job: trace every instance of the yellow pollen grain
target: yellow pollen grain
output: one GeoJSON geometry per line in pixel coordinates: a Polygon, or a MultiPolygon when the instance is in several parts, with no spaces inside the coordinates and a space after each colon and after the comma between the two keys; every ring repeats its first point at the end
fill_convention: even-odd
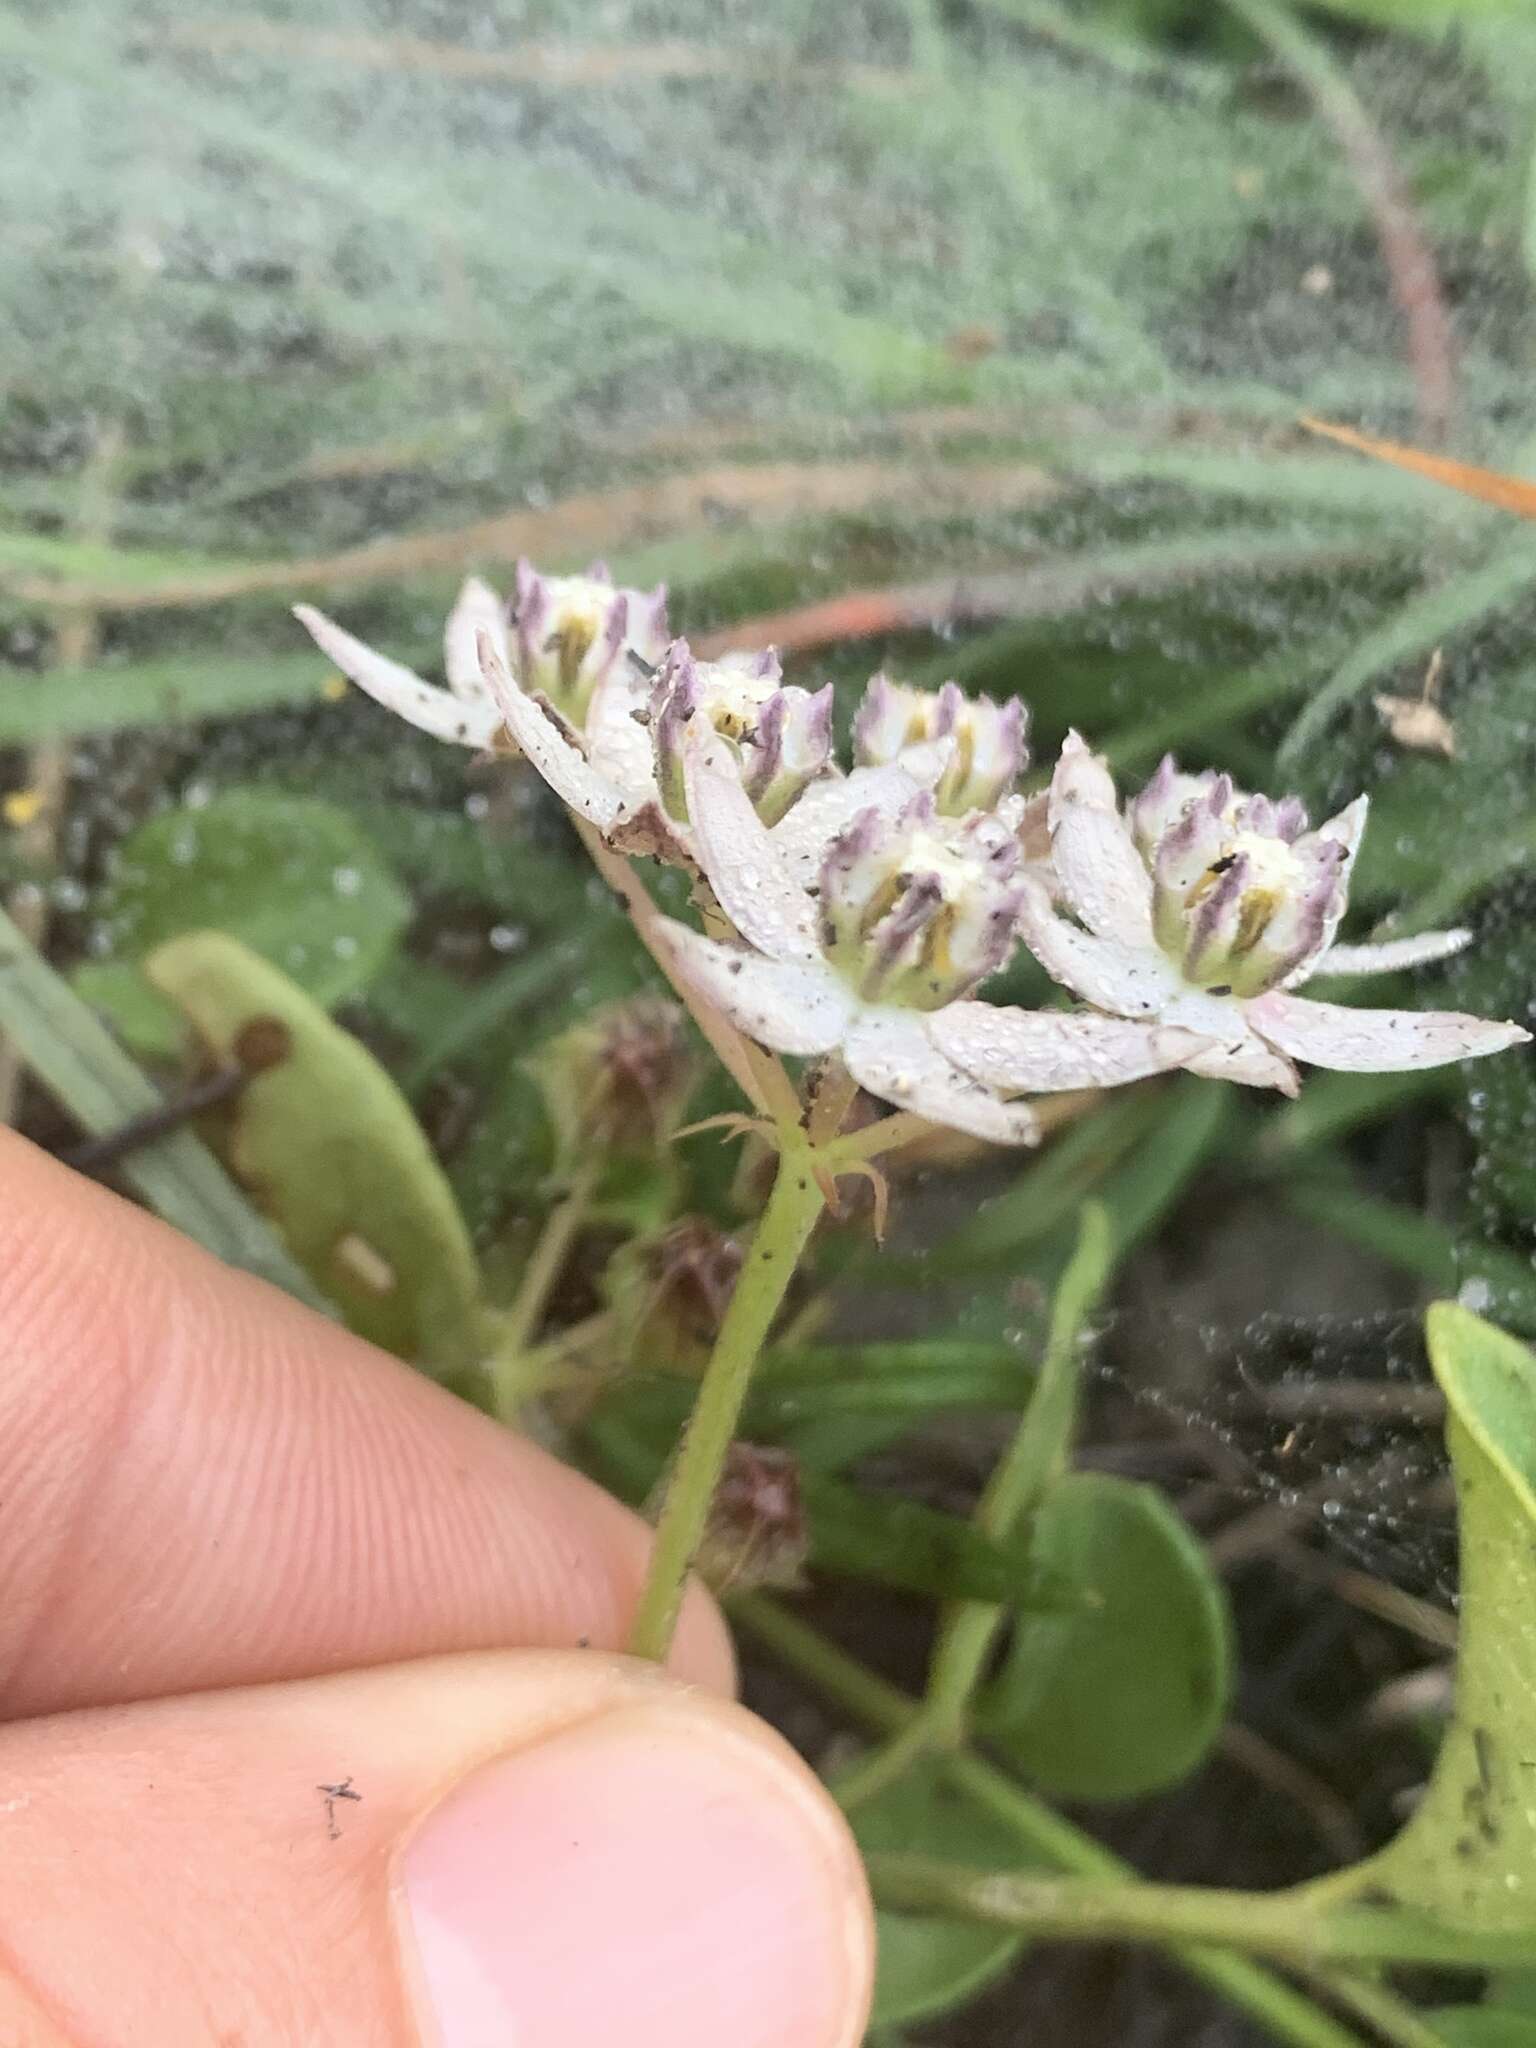
{"type": "Polygon", "coordinates": [[[323,681],[320,688],[320,696],[327,702],[339,702],[347,696],[349,687],[346,678],[339,673],[331,673],[323,681]]]}
{"type": "Polygon", "coordinates": [[[1266,889],[1253,889],[1245,892],[1240,905],[1238,928],[1231,950],[1235,956],[1245,954],[1257,944],[1277,910],[1281,899],[1277,891],[1266,889]]]}
{"type": "Polygon", "coordinates": [[[0,805],[6,824],[16,828],[25,828],[34,822],[42,812],[45,800],[43,793],[35,788],[23,788],[7,794],[0,805]]]}
{"type": "Polygon", "coordinates": [[[562,689],[568,693],[575,692],[582,667],[597,637],[602,622],[598,616],[577,614],[565,621],[550,637],[550,642],[556,647],[558,672],[562,689]]]}

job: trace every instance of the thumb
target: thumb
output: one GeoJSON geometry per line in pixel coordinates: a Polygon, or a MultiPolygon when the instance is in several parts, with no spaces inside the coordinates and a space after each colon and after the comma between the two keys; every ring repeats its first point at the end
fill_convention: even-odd
{"type": "Polygon", "coordinates": [[[210,2043],[282,2048],[590,2048],[616,2040],[637,2048],[853,2048],[866,2018],[873,1938],[862,1872],[842,1819],[808,1770],[776,1735],[740,1708],[636,1664],[591,1653],[512,1651],[43,1718],[0,1731],[0,2040],[30,2048],[203,2048],[210,2043]]]}

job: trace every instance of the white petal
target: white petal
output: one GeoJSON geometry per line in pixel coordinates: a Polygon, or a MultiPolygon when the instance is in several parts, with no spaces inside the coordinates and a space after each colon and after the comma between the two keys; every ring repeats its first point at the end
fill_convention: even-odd
{"type": "Polygon", "coordinates": [[[496,592],[481,579],[470,577],[464,581],[444,628],[445,672],[449,688],[456,696],[470,703],[489,705],[491,701],[479,660],[478,635],[482,629],[490,635],[500,657],[511,668],[505,609],[496,592]]]}
{"type": "Polygon", "coordinates": [[[1232,996],[1217,997],[1202,989],[1184,988],[1162,1013],[1162,1025],[1201,1035],[1208,1043],[1186,1062],[1189,1070],[1203,1076],[1251,1086],[1274,1088],[1291,1097],[1299,1092],[1299,1078],[1293,1065],[1260,1038],[1250,1024],[1247,1003],[1232,996]]]}
{"type": "Polygon", "coordinates": [[[1472,942],[1473,934],[1468,928],[1456,928],[1441,932],[1428,932],[1397,940],[1356,946],[1334,945],[1310,963],[1306,976],[1330,974],[1349,975],[1366,975],[1400,970],[1441,960],[1459,953],[1472,942]]]}
{"type": "Polygon", "coordinates": [[[1094,1007],[1123,1016],[1155,1017],[1180,993],[1184,986],[1174,967],[1152,948],[1142,949],[1086,933],[1055,914],[1046,892],[1035,879],[1025,878],[1019,932],[1050,975],[1094,1007]]]}
{"type": "Polygon", "coordinates": [[[851,1075],[872,1094],[931,1121],[998,1144],[1037,1144],[1040,1134],[1037,1120],[1027,1102],[1006,1102],[956,1066],[938,1049],[926,1029],[930,1020],[920,1013],[890,1007],[861,1009],[843,1039],[842,1056],[851,1075]]]}
{"type": "Polygon", "coordinates": [[[1342,841],[1347,849],[1346,857],[1340,868],[1334,893],[1322,926],[1319,943],[1313,953],[1287,979],[1287,987],[1308,978],[1315,970],[1314,962],[1330,948],[1346,909],[1352,872],[1366,825],[1369,799],[1361,794],[1341,812],[1318,828],[1318,836],[1342,841]]]}
{"type": "Polygon", "coordinates": [[[1112,775],[1104,759],[1096,755],[1075,729],[1070,729],[1064,738],[1049,790],[1050,821],[1054,827],[1064,809],[1080,803],[1091,808],[1114,810],[1118,808],[1118,800],[1112,775]]]}
{"type": "Polygon", "coordinates": [[[1188,1061],[1189,1070],[1200,1076],[1247,1086],[1271,1088],[1293,1098],[1300,1092],[1299,1076],[1291,1062],[1266,1045],[1256,1035],[1249,1033],[1231,1042],[1211,1047],[1188,1061]]]}
{"type": "Polygon", "coordinates": [[[718,943],[671,919],[662,918],[658,925],[680,978],[702,994],[748,1036],[780,1052],[803,1055],[824,1053],[837,1045],[855,1007],[853,995],[833,970],[823,963],[776,962],[745,949],[718,943]]]}
{"type": "Polygon", "coordinates": [[[435,738],[475,748],[489,747],[500,727],[500,718],[490,703],[468,703],[449,692],[430,685],[410,669],[376,652],[313,607],[299,604],[293,612],[334,665],[379,703],[435,738]]]}
{"type": "Polygon", "coordinates": [[[771,833],[774,845],[802,887],[809,888],[817,883],[828,843],[862,811],[873,808],[884,820],[894,819],[925,786],[898,764],[856,768],[848,776],[820,779],[810,784],[771,833]]]}
{"type": "Polygon", "coordinates": [[[1362,840],[1367,820],[1369,803],[1368,796],[1362,794],[1356,798],[1339,813],[1316,828],[1318,835],[1342,841],[1348,850],[1348,862],[1343,873],[1346,881],[1362,840]]]}
{"type": "Polygon", "coordinates": [[[1067,902],[1096,936],[1132,946],[1152,945],[1152,882],[1148,871],[1119,812],[1113,781],[1106,767],[1075,733],[1068,733],[1051,782],[1048,813],[1055,870],[1067,902]]]}
{"type": "Polygon", "coordinates": [[[1210,1037],[1192,1031],[1100,1015],[1035,1012],[964,1000],[932,1014],[928,1020],[929,1036],[956,1064],[992,1088],[1037,1093],[1113,1086],[1183,1065],[1212,1044],[1210,1037]]]}
{"type": "MultiPolygon", "coordinates": [[[[935,789],[954,756],[956,742],[952,737],[946,736],[937,739],[916,741],[902,748],[895,763],[923,789],[935,789]]],[[[877,773],[875,768],[855,772],[877,773]]]]}
{"type": "Polygon", "coordinates": [[[649,723],[636,718],[635,713],[648,711],[650,687],[621,651],[620,658],[611,663],[593,690],[582,727],[592,764],[635,795],[638,801],[660,801],[655,772],[654,748],[649,723]]]}
{"type": "Polygon", "coordinates": [[[478,641],[483,673],[496,713],[530,763],[570,808],[606,834],[638,807],[631,797],[605,776],[594,770],[548,715],[518,686],[490,636],[482,631],[478,641]]]}
{"type": "Polygon", "coordinates": [[[1503,1050],[1528,1041],[1531,1034],[1515,1023],[1491,1021],[1456,1013],[1357,1009],[1273,992],[1250,1002],[1245,1008],[1252,1026],[1272,1045],[1295,1058],[1317,1066],[1344,1071],[1393,1072],[1432,1067],[1503,1050]]]}
{"type": "Polygon", "coordinates": [[[815,904],[786,862],[743,787],[734,755],[711,731],[700,732],[691,724],[684,738],[684,768],[690,826],[698,859],[723,910],[744,938],[761,953],[776,961],[814,961],[820,958],[815,904]]]}

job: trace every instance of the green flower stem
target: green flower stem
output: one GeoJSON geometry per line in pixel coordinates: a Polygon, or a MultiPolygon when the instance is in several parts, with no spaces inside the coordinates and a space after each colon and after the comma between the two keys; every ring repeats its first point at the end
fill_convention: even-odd
{"type": "Polygon", "coordinates": [[[889,1854],[870,1857],[868,1868],[876,1900],[897,1910],[948,1914],[1051,1939],[1190,1941],[1257,1950],[1299,1969],[1322,1963],[1415,1963],[1473,1970],[1536,1963],[1536,1932],[1460,1930],[1403,1908],[1321,1909],[1297,1896],[1078,1878],[1040,1879],[1009,1872],[978,1871],[920,1856],[889,1854]]]}
{"type": "MultiPolygon", "coordinates": [[[[1083,1325],[1106,1284],[1114,1257],[1107,1212],[1097,1203],[1087,1203],[1082,1210],[1077,1244],[1056,1288],[1047,1343],[1036,1386],[1009,1449],[994,1470],[975,1517],[984,1535],[1005,1543],[1021,1520],[1033,1513],[1050,1482],[1067,1465],[1076,1424],[1079,1340],[1083,1325]]],[[[930,1672],[923,1717],[935,1746],[958,1746],[964,1739],[973,1694],[1005,1616],[1002,1606],[977,1602],[958,1603],[944,1617],[930,1672]]]]}
{"type": "Polygon", "coordinates": [[[846,1815],[898,1782],[934,1745],[930,1714],[926,1709],[915,1713],[901,1730],[857,1760],[848,1769],[829,1780],[829,1788],[846,1815]]]}
{"type": "Polygon", "coordinates": [[[532,1252],[488,1369],[498,1415],[509,1420],[537,1388],[537,1373],[530,1372],[532,1341],[540,1325],[551,1292],[559,1278],[573,1244],[590,1211],[606,1159],[599,1148],[583,1163],[564,1198],[549,1212],[532,1252]]]}
{"type": "Polygon", "coordinates": [[[1312,1981],[1346,2011],[1368,2024],[1390,2048],[1451,2048],[1447,2038],[1430,2018],[1405,2002],[1376,1978],[1337,1969],[1313,1974],[1312,1981]]]}
{"type": "MultiPolygon", "coordinates": [[[[740,1594],[729,1602],[732,1617],[826,1697],[878,1735],[897,1735],[919,1716],[921,1706],[766,1595],[740,1594]]],[[[1254,2017],[1283,2048],[1362,2048],[1362,2037],[1332,2018],[1313,2001],[1243,1955],[1222,1948],[1184,1942],[1171,1935],[1160,1938],[1189,1973],[1254,2017]]],[[[992,1763],[963,1750],[944,1754],[941,1768],[954,1787],[1014,1828],[1022,1844],[1059,1869],[1108,1880],[1130,1881],[1134,1874],[1117,1857],[1018,1785],[992,1763]]]]}
{"type": "Polygon", "coordinates": [[[822,1148],[822,1160],[836,1172],[843,1163],[865,1162],[912,1141],[934,1129],[930,1121],[913,1111],[899,1111],[859,1131],[838,1139],[822,1148]]]}
{"type": "Polygon", "coordinates": [[[824,1060],[818,1072],[810,1102],[807,1131],[813,1145],[826,1144],[836,1137],[859,1092],[859,1086],[838,1054],[833,1053],[824,1060]]]}
{"type": "Polygon", "coordinates": [[[729,1304],[670,1478],[629,1647],[633,1654],[662,1661],[669,1647],[689,1570],[703,1535],[724,1461],[734,1436],[754,1366],[825,1202],[814,1168],[815,1155],[797,1130],[780,1130],[781,1152],[775,1184],[729,1304]]]}

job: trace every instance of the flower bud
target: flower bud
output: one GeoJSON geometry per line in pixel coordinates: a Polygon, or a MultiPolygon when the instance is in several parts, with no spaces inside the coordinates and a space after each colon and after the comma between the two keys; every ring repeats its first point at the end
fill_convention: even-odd
{"type": "Polygon", "coordinates": [[[619,1349],[631,1369],[697,1374],[709,1358],[744,1259],[741,1244],[703,1217],[682,1217],[654,1236],[633,1239],[610,1260],[604,1285],[618,1325],[619,1349]]]}
{"type": "Polygon", "coordinates": [[[809,1549],[809,1529],[801,1492],[799,1460],[791,1450],[736,1441],[729,1448],[694,1566],[716,1594],[763,1589],[793,1591],[803,1588],[809,1549]]]}
{"type": "Polygon", "coordinates": [[[991,807],[1010,792],[1028,762],[1026,709],[1016,696],[1001,704],[989,698],[968,699],[955,682],[948,682],[936,693],[894,683],[881,672],[871,678],[854,720],[853,737],[856,765],[877,766],[899,761],[909,749],[945,740],[951,742],[949,754],[934,790],[939,813],[954,816],[991,807]]]}
{"type": "Polygon", "coordinates": [[[619,1158],[652,1158],[667,1145],[698,1079],[698,1063],[688,1036],[685,1013],[679,1005],[662,997],[642,995],[604,1007],[541,1046],[525,1063],[542,1093],[555,1131],[557,1172],[566,1173],[595,1149],[619,1158]]]}

